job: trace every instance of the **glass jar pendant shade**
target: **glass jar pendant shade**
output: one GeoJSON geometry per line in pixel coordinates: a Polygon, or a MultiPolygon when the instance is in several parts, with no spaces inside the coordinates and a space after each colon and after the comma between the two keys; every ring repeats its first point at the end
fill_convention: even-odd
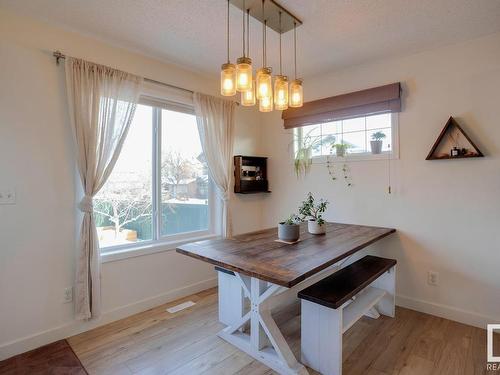
{"type": "Polygon", "coordinates": [[[262,112],[271,112],[273,109],[273,99],[272,95],[268,97],[264,97],[259,100],[259,111],[262,112]]]}
{"type": "Polygon", "coordinates": [[[274,105],[276,110],[286,110],[288,107],[289,86],[287,77],[282,75],[278,75],[275,77],[274,90],[274,105]]]}
{"type": "Polygon", "coordinates": [[[234,64],[226,63],[221,66],[221,95],[226,96],[232,96],[236,94],[236,68],[234,64]]]}
{"type": "Polygon", "coordinates": [[[297,108],[298,107],[302,107],[303,103],[303,93],[302,80],[300,79],[296,79],[291,82],[290,87],[290,94],[289,107],[297,108]]]}
{"type": "Polygon", "coordinates": [[[243,91],[241,93],[241,104],[244,106],[252,106],[256,104],[256,99],[255,90],[256,86],[254,81],[252,86],[249,90],[243,91]]]}
{"type": "Polygon", "coordinates": [[[252,88],[252,67],[251,63],[252,63],[251,59],[247,57],[241,57],[237,59],[236,72],[236,90],[240,92],[246,91],[252,88]]]}
{"type": "Polygon", "coordinates": [[[269,97],[272,97],[272,85],[271,68],[260,68],[257,73],[257,90],[256,95],[258,100],[269,97]]]}

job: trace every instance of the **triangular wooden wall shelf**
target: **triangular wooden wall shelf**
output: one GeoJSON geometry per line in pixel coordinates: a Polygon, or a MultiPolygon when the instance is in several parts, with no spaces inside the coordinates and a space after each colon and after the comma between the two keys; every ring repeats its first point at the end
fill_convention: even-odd
{"type": "Polygon", "coordinates": [[[450,117],[437,139],[425,160],[436,160],[455,159],[468,158],[483,157],[483,154],[469,137],[464,131],[453,117],[450,117]],[[444,137],[448,132],[454,130],[451,128],[456,128],[465,138],[469,142],[473,149],[473,151],[469,150],[467,154],[463,155],[453,156],[449,153],[445,155],[436,155],[436,151],[443,140],[444,137]]]}

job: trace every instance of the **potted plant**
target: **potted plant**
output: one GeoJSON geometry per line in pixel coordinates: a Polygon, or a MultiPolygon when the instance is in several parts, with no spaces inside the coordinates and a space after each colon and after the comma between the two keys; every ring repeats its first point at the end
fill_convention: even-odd
{"type": "Polygon", "coordinates": [[[350,144],[343,142],[339,143],[336,143],[332,145],[332,149],[335,148],[337,157],[344,157],[347,151],[351,146],[350,144]]]}
{"type": "Polygon", "coordinates": [[[313,195],[309,192],[306,198],[302,203],[302,204],[299,208],[299,213],[302,217],[302,220],[309,217],[308,224],[308,229],[309,233],[314,234],[324,234],[326,229],[325,222],[322,215],[326,210],[329,202],[321,198],[317,204],[313,195]]]}
{"type": "Polygon", "coordinates": [[[386,136],[384,132],[379,131],[372,134],[372,140],[370,141],[372,154],[380,154],[382,151],[383,140],[386,136]]]}
{"type": "Polygon", "coordinates": [[[312,150],[318,150],[321,146],[321,138],[317,136],[312,136],[311,133],[316,129],[313,129],[303,135],[297,135],[295,140],[296,148],[294,155],[294,167],[297,178],[302,174],[306,175],[309,170],[312,163],[312,150]]]}
{"type": "Polygon", "coordinates": [[[278,224],[278,238],[283,241],[290,242],[295,242],[299,240],[300,234],[300,224],[302,220],[295,214],[291,214],[287,219],[283,221],[278,224]]]}

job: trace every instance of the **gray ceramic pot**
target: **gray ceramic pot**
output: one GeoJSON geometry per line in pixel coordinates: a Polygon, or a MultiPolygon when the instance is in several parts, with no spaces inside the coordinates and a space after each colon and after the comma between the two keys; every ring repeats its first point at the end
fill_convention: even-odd
{"type": "Polygon", "coordinates": [[[298,240],[300,236],[300,227],[298,224],[294,224],[290,225],[289,224],[279,223],[278,226],[278,238],[283,241],[292,242],[294,242],[298,240]]]}
{"type": "Polygon", "coordinates": [[[382,152],[382,148],[383,142],[382,140],[375,141],[373,140],[371,141],[370,142],[371,146],[371,150],[372,154],[379,154],[382,152]]]}

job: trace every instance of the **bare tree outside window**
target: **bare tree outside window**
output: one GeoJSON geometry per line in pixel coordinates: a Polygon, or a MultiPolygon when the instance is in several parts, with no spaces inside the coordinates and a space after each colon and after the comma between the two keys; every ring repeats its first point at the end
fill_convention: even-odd
{"type": "Polygon", "coordinates": [[[177,151],[169,150],[163,154],[162,160],[161,171],[163,186],[163,191],[168,193],[171,196],[166,198],[185,199],[187,199],[187,191],[180,191],[179,186],[189,184],[191,180],[196,181],[197,176],[195,163],[177,151]]]}
{"type": "Polygon", "coordinates": [[[125,175],[122,174],[120,179],[114,178],[107,182],[94,201],[94,212],[109,220],[114,226],[115,241],[120,238],[123,230],[127,225],[146,217],[151,217],[152,211],[151,186],[151,179],[147,176],[142,176],[136,173],[132,173],[125,175]]]}

